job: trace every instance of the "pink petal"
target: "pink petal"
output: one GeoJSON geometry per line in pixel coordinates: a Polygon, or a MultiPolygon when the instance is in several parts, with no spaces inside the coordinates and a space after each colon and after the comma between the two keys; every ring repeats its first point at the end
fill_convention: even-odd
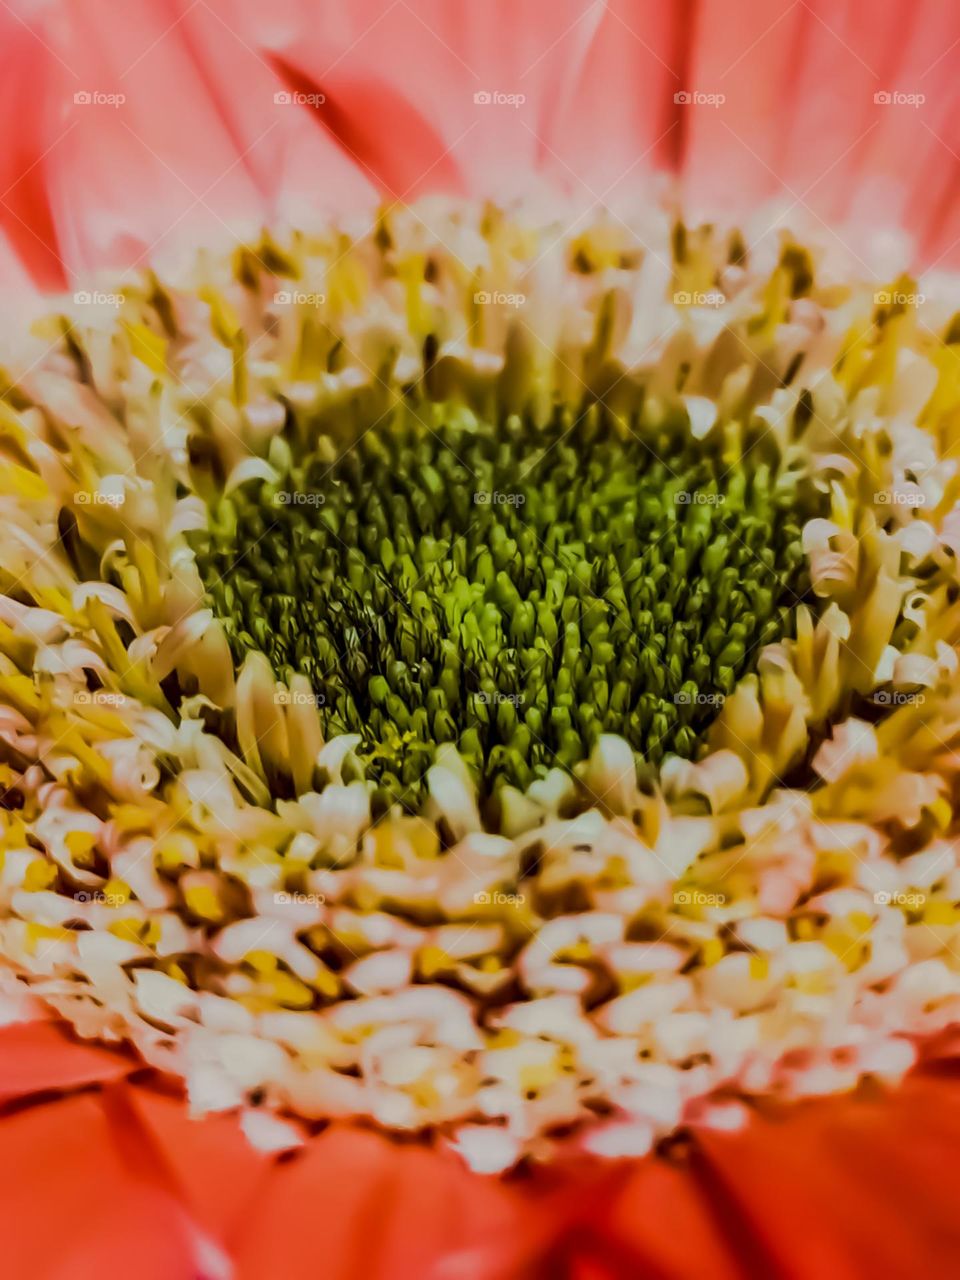
{"type": "Polygon", "coordinates": [[[604,7],[602,21],[584,59],[583,74],[547,132],[549,147],[546,165],[561,185],[569,186],[573,177],[587,186],[597,201],[611,203],[651,172],[673,167],[679,157],[683,133],[673,95],[684,88],[682,76],[690,30],[686,5],[665,6],[656,0],[614,0],[604,7]]]}
{"type": "Polygon", "coordinates": [[[264,206],[236,146],[196,71],[171,7],[140,0],[117,6],[106,0],[90,0],[82,9],[71,5],[42,10],[42,37],[46,43],[46,89],[38,106],[47,153],[42,164],[61,257],[71,272],[130,266],[211,238],[229,241],[234,234],[250,234],[262,220],[264,206]]]}
{"type": "MultiPolygon", "coordinates": [[[[49,52],[42,39],[10,6],[0,6],[0,228],[5,232],[4,259],[12,248],[33,280],[47,289],[64,287],[67,273],[59,255],[49,202],[44,162],[62,140],[46,139],[42,126],[42,107],[49,89],[49,52]]],[[[11,267],[3,267],[3,280],[13,283],[11,267]]]]}
{"type": "Polygon", "coordinates": [[[692,215],[713,216],[718,211],[742,214],[780,191],[779,161],[785,138],[785,115],[791,103],[797,72],[797,46],[806,16],[805,6],[790,0],[770,0],[769,4],[732,6],[724,0],[703,0],[696,13],[694,36],[682,92],[724,97],[721,103],[682,104],[681,126],[684,131],[683,172],[686,201],[692,215]]]}
{"type": "Polygon", "coordinates": [[[181,19],[178,27],[195,61],[198,72],[224,122],[238,154],[242,157],[272,218],[299,224],[326,215],[368,207],[376,201],[376,191],[369,176],[332,137],[327,111],[275,99],[289,87],[278,73],[267,45],[257,46],[255,31],[249,30],[238,7],[227,4],[196,4],[188,0],[174,0],[181,19]]]}

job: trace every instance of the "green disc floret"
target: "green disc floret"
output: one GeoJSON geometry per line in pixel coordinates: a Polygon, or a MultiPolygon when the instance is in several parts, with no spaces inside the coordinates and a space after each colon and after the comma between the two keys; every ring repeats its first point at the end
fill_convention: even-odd
{"type": "Polygon", "coordinates": [[[370,775],[391,795],[412,803],[438,743],[455,743],[487,790],[504,781],[523,787],[555,765],[570,768],[586,756],[601,733],[619,733],[653,766],[669,752],[690,757],[725,696],[755,664],[761,647],[787,633],[793,608],[809,589],[800,537],[811,499],[798,499],[797,477],[750,453],[730,466],[719,449],[677,429],[639,436],[591,415],[538,428],[512,417],[482,431],[453,420],[433,431],[403,411],[338,452],[324,436],[276,484],[253,478],[221,499],[206,533],[193,536],[199,572],[239,664],[250,649],[266,653],[280,679],[302,672],[314,686],[326,735],[360,733],[370,775]]]}

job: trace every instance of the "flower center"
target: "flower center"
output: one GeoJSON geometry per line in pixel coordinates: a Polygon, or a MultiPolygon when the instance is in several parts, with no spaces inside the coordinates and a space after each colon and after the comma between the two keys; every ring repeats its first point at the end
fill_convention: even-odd
{"type": "Polygon", "coordinates": [[[486,790],[506,782],[522,788],[555,765],[570,768],[587,755],[601,732],[619,733],[653,766],[669,752],[689,757],[727,694],[755,663],[761,647],[785,634],[795,604],[808,589],[800,532],[812,499],[799,500],[799,478],[761,445],[730,463],[721,440],[694,441],[684,423],[639,437],[594,414],[537,428],[511,417],[491,429],[454,410],[432,430],[403,408],[388,426],[370,430],[344,450],[323,436],[276,480],[252,479],[237,488],[213,511],[209,530],[193,540],[201,577],[238,662],[251,650],[261,650],[284,680],[299,671],[310,680],[326,734],[359,733],[369,772],[389,797],[411,804],[438,743],[455,743],[486,790]]]}

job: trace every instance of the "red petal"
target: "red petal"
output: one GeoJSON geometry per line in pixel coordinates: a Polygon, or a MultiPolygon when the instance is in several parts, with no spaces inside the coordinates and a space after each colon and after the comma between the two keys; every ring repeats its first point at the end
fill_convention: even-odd
{"type": "Polygon", "coordinates": [[[715,1205],[705,1196],[688,1166],[672,1164],[662,1157],[641,1161],[629,1176],[601,1226],[602,1231],[631,1249],[641,1263],[655,1275],[693,1280],[709,1275],[712,1280],[734,1280],[743,1275],[742,1262],[747,1254],[746,1241],[738,1241],[729,1221],[717,1213],[715,1205]]]}
{"type": "Polygon", "coordinates": [[[44,1022],[28,1022],[0,1028],[0,1101],[7,1101],[54,1089],[66,1090],[120,1078],[137,1068],[135,1060],[127,1054],[73,1039],[60,1024],[44,1022]]]}
{"type": "Polygon", "coordinates": [[[908,1277],[926,1273],[943,1274],[944,1259],[960,1260],[960,1226],[956,1220],[956,1191],[943,1185],[960,1130],[960,1092],[954,1084],[917,1077],[900,1092],[869,1100],[862,1096],[800,1106],[778,1121],[758,1117],[742,1133],[731,1135],[704,1133],[696,1137],[704,1189],[719,1210],[743,1219],[769,1259],[768,1275],[830,1276],[840,1280],[863,1280],[863,1276],[908,1277]]]}
{"type": "Polygon", "coordinates": [[[392,1280],[446,1275],[481,1280],[510,1275],[543,1237],[545,1202],[521,1194],[514,1186],[472,1174],[454,1156],[415,1145],[399,1144],[372,1132],[335,1126],[310,1142],[307,1149],[277,1167],[238,1240],[238,1280],[263,1280],[274,1275],[289,1280],[316,1280],[318,1260],[322,1259],[324,1280],[392,1280]]]}
{"type": "Polygon", "coordinates": [[[32,1108],[0,1121],[0,1222],[3,1244],[3,1274],[16,1280],[103,1280],[107,1277],[137,1276],[137,1280],[197,1280],[222,1274],[215,1245],[200,1234],[186,1210],[145,1157],[145,1150],[132,1134],[117,1135],[97,1097],[83,1095],[32,1108]]]}
{"type": "Polygon", "coordinates": [[[271,1157],[255,1149],[245,1137],[235,1116],[213,1115],[192,1117],[183,1099],[146,1087],[129,1087],[126,1092],[129,1103],[157,1146],[159,1157],[164,1160],[199,1220],[224,1242],[239,1228],[244,1210],[255,1198],[262,1182],[270,1173],[273,1162],[271,1157]]]}

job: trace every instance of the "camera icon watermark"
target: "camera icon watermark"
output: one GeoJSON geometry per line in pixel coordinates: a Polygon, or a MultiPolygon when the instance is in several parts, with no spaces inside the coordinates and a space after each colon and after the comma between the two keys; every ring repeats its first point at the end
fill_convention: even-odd
{"type": "Polygon", "coordinates": [[[719,907],[725,905],[727,901],[727,895],[720,893],[708,893],[697,890],[677,890],[673,896],[674,905],[683,906],[719,907]]]}
{"type": "Polygon", "coordinates": [[[326,705],[325,695],[304,691],[291,691],[287,689],[279,689],[274,696],[274,704],[282,706],[304,706],[321,707],[326,705]]]}
{"type": "Polygon", "coordinates": [[[720,506],[725,504],[726,500],[725,495],[707,492],[681,490],[674,495],[674,502],[679,505],[710,506],[720,506]]]}
{"type": "Polygon", "coordinates": [[[924,906],[927,900],[927,894],[917,891],[906,892],[902,891],[879,891],[872,896],[876,906],[899,906],[914,909],[924,906]]]}
{"type": "Polygon", "coordinates": [[[77,106],[106,106],[114,108],[118,108],[124,105],[127,99],[125,93],[109,93],[98,90],[82,90],[73,93],[73,103],[77,106]]]}
{"type": "Polygon", "coordinates": [[[315,107],[322,106],[326,101],[326,95],[322,93],[308,93],[282,90],[274,93],[273,98],[274,104],[280,106],[306,106],[315,107]]]}
{"type": "Polygon", "coordinates": [[[92,306],[109,306],[117,308],[123,305],[126,299],[124,294],[82,290],[74,293],[73,300],[75,305],[92,306]]]}
{"type": "Polygon", "coordinates": [[[727,300],[726,295],[719,291],[688,291],[680,290],[673,293],[673,305],[680,306],[707,307],[718,308],[724,305],[727,300]]]}
{"type": "Polygon", "coordinates": [[[894,491],[879,491],[874,494],[874,501],[880,505],[889,505],[913,507],[919,507],[926,504],[926,496],[921,490],[896,490],[894,491]]]}
{"type": "Polygon", "coordinates": [[[694,693],[680,690],[673,697],[673,702],[677,705],[685,705],[719,707],[725,702],[725,695],[721,693],[709,693],[698,691],[694,693]]]}
{"type": "Polygon", "coordinates": [[[525,294],[520,293],[497,291],[487,291],[481,290],[474,293],[473,298],[474,304],[481,306],[494,305],[511,307],[517,309],[523,306],[527,300],[525,294]]]}
{"type": "Polygon", "coordinates": [[[285,306],[308,306],[319,307],[326,304],[326,295],[314,292],[305,292],[297,290],[282,290],[274,294],[273,299],[274,305],[285,306]]]}
{"type": "Polygon", "coordinates": [[[308,491],[278,491],[273,498],[273,505],[278,507],[295,506],[306,506],[319,507],[325,504],[326,499],[323,493],[308,491]]]}
{"type": "Polygon", "coordinates": [[[507,106],[517,109],[526,102],[526,95],[522,93],[508,93],[496,90],[492,91],[483,90],[473,93],[473,101],[475,105],[486,106],[507,106]]]}
{"type": "Polygon", "coordinates": [[[125,705],[126,699],[124,694],[103,689],[94,691],[84,690],[77,690],[73,696],[73,704],[79,706],[94,706],[119,707],[125,705]]]}
{"type": "Polygon", "coordinates": [[[125,501],[125,494],[121,492],[79,491],[74,496],[75,503],[82,506],[106,506],[117,508],[123,505],[125,501]]]}
{"type": "Polygon", "coordinates": [[[876,705],[887,707],[916,706],[923,704],[926,700],[924,692],[908,692],[897,690],[877,690],[872,698],[876,705]]]}
{"type": "Polygon", "coordinates": [[[722,93],[708,93],[697,90],[689,90],[675,92],[672,99],[676,105],[691,106],[705,106],[717,108],[723,105],[726,101],[726,95],[722,93]]]}
{"type": "Polygon", "coordinates": [[[115,907],[125,904],[128,900],[126,894],[112,893],[96,890],[79,890],[71,895],[75,902],[83,904],[96,904],[115,907]]]}
{"type": "Polygon", "coordinates": [[[522,507],[526,501],[526,495],[522,493],[494,491],[475,491],[473,495],[473,501],[475,505],[509,506],[522,507]]]}
{"type": "Polygon", "coordinates": [[[481,690],[476,695],[476,701],[481,704],[488,705],[498,705],[506,702],[516,708],[523,704],[524,700],[523,695],[517,694],[505,694],[499,691],[492,692],[492,693],[481,690]]]}
{"type": "Polygon", "coordinates": [[[883,290],[874,292],[874,305],[879,306],[893,306],[918,308],[926,302],[926,295],[919,293],[883,290]]]}
{"type": "Polygon", "coordinates": [[[873,98],[874,104],[885,106],[908,106],[917,108],[926,102],[926,95],[922,93],[907,93],[899,91],[879,91],[874,93],[873,98]]]}

